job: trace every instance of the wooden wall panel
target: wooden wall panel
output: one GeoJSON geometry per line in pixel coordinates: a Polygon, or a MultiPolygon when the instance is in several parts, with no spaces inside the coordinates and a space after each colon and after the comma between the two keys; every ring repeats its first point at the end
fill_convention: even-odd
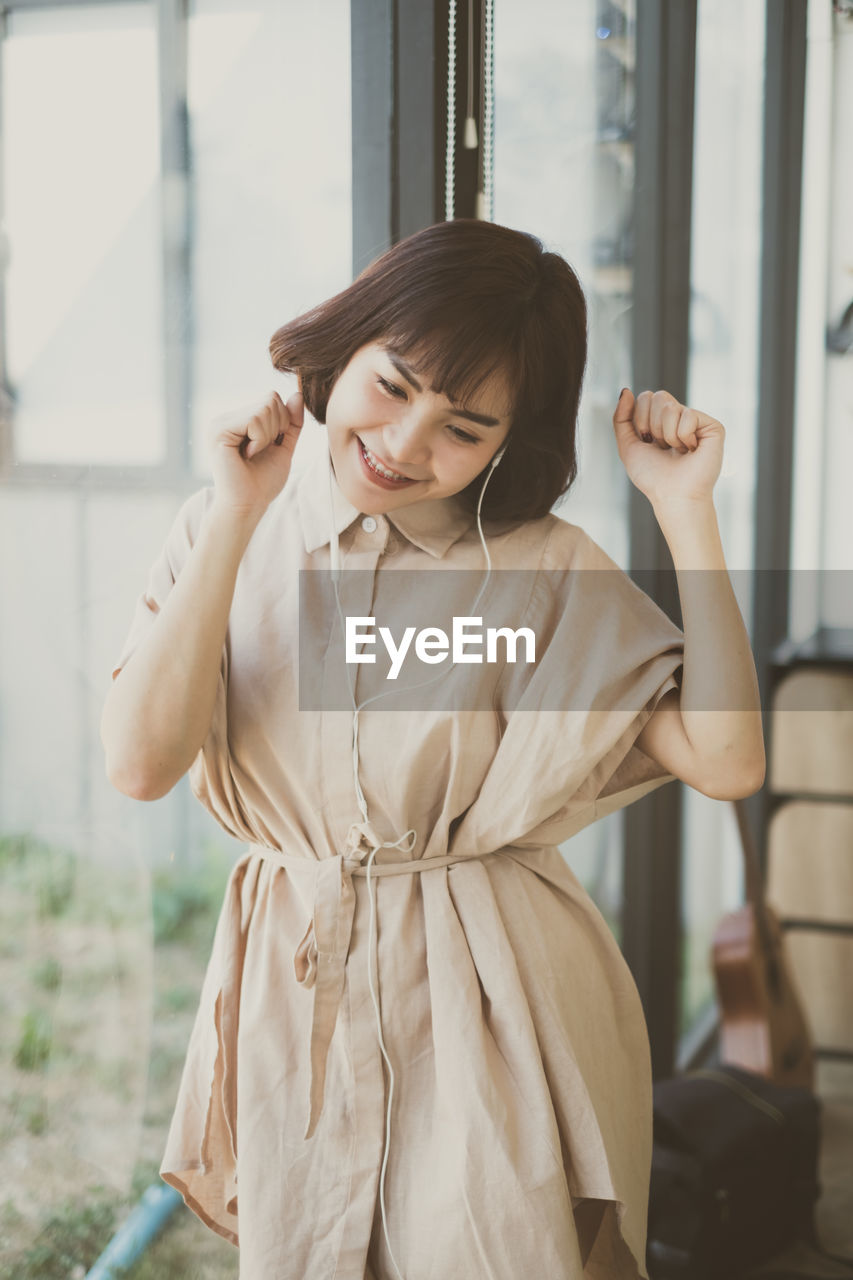
{"type": "Polygon", "coordinates": [[[771,820],[768,835],[767,900],[784,917],[806,919],[853,924],[853,805],[791,801],[778,809],[771,820]]]}
{"type": "Polygon", "coordinates": [[[804,1005],[816,1049],[839,1049],[853,1052],[853,937],[813,931],[791,930],[786,939],[791,968],[804,1005]]]}
{"type": "Polygon", "coordinates": [[[774,696],[771,722],[769,786],[776,792],[799,792],[853,796],[853,675],[830,670],[797,670],[780,682],[774,696]]]}

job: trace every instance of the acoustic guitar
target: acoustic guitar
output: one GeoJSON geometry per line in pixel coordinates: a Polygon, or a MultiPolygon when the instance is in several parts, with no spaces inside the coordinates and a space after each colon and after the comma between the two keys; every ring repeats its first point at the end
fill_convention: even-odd
{"type": "Polygon", "coordinates": [[[811,1038],[803,1008],[788,967],[783,932],[775,912],[766,904],[759,862],[743,800],[735,800],[735,808],[745,864],[746,905],[722,917],[716,929],[712,946],[712,960],[720,1013],[720,1059],[751,1071],[780,1085],[814,1088],[814,1059],[811,1038]]]}

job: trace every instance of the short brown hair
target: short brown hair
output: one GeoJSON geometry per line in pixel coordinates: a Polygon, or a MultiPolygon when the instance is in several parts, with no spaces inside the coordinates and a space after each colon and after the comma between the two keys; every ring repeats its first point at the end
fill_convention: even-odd
{"type": "MultiPolygon", "coordinates": [[[[434,391],[463,404],[495,370],[507,377],[513,401],[506,455],[486,488],[482,511],[486,518],[514,523],[543,517],[569,488],[577,474],[576,432],[578,408],[587,355],[587,315],[584,295],[574,271],[560,255],[547,251],[534,235],[476,219],[460,219],[431,226],[397,243],[366,268],[348,288],[277,330],[270,341],[271,362],[281,371],[299,373],[306,407],[323,424],[333,385],[358,349],[377,340],[400,354],[428,379],[434,391]]],[[[476,509],[483,473],[458,496],[471,510],[476,509]]]]}

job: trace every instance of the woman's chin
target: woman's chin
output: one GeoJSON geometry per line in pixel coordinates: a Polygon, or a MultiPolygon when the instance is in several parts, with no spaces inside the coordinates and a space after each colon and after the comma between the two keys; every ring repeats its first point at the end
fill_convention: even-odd
{"type": "Polygon", "coordinates": [[[350,471],[336,470],[337,484],[344,498],[361,513],[377,515],[394,506],[393,496],[365,482],[358,476],[353,477],[350,471]]]}

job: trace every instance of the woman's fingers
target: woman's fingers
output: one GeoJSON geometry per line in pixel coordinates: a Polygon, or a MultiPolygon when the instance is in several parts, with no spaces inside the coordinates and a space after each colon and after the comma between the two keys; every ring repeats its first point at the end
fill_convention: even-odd
{"type": "Polygon", "coordinates": [[[698,440],[697,431],[699,423],[699,415],[696,410],[684,406],[681,412],[678,427],[678,437],[687,450],[692,451],[698,448],[698,440]]]}
{"type": "Polygon", "coordinates": [[[681,407],[667,391],[658,391],[651,395],[648,430],[654,443],[658,446],[665,449],[672,447],[678,413],[681,407]],[[673,424],[673,413],[675,409],[676,424],[673,424]]]}
{"type": "Polygon", "coordinates": [[[704,412],[683,405],[667,392],[643,391],[634,399],[623,391],[617,404],[613,422],[619,454],[631,481],[655,505],[659,500],[684,497],[703,499],[709,496],[720,473],[725,432],[721,423],[704,412]],[[677,457],[688,453],[694,455],[689,459],[677,457]]]}
{"type": "Polygon", "coordinates": [[[661,427],[661,443],[666,447],[672,448],[681,453],[687,452],[687,448],[679,438],[679,424],[683,407],[676,401],[670,400],[661,405],[660,417],[661,427]]]}
{"type": "Polygon", "coordinates": [[[257,411],[245,422],[240,450],[241,454],[248,460],[256,457],[272,444],[281,445],[292,436],[294,442],[303,421],[303,405],[300,393],[293,393],[286,406],[275,390],[257,411]]]}
{"type": "Polygon", "coordinates": [[[300,393],[293,394],[286,405],[277,392],[271,392],[266,399],[218,417],[213,425],[211,451],[214,482],[223,502],[241,511],[253,509],[264,510],[276,497],[287,481],[303,420],[303,403],[300,393]]]}
{"type": "Polygon", "coordinates": [[[276,444],[291,444],[291,447],[295,445],[295,440],[304,422],[304,401],[301,392],[296,391],[282,407],[281,425],[279,433],[274,442],[276,444]]]}
{"type": "Polygon", "coordinates": [[[649,442],[652,440],[650,425],[652,397],[652,393],[646,390],[641,392],[635,399],[635,405],[633,418],[635,429],[640,438],[649,442]]]}
{"type": "Polygon", "coordinates": [[[278,427],[277,402],[281,403],[277,392],[273,392],[261,409],[254,414],[246,423],[244,439],[245,443],[242,449],[243,455],[247,460],[254,457],[270,444],[278,433],[278,427]]]}
{"type": "Polygon", "coordinates": [[[241,455],[248,460],[257,454],[262,446],[263,432],[260,415],[254,415],[245,425],[244,435],[240,445],[241,455]]]}
{"type": "Polygon", "coordinates": [[[304,415],[304,399],[301,391],[295,391],[288,400],[285,407],[290,420],[294,425],[299,426],[303,425],[304,415]]]}
{"type": "Polygon", "coordinates": [[[652,392],[647,390],[640,393],[636,398],[633,419],[636,434],[647,443],[653,443],[663,449],[671,448],[682,454],[698,447],[697,430],[699,423],[698,413],[677,401],[671,394],[665,391],[652,392]]]}

